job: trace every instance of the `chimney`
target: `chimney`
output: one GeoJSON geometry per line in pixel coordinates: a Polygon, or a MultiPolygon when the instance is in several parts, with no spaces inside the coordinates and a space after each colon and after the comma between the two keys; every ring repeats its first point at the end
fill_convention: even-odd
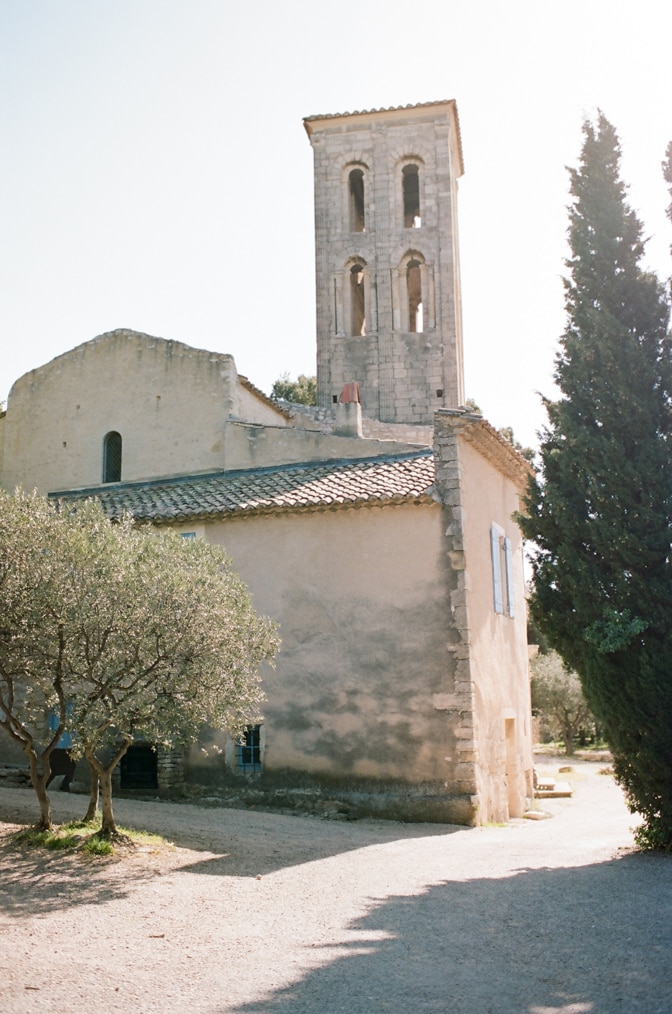
{"type": "Polygon", "coordinates": [[[335,434],[339,436],[362,437],[362,419],[359,384],[353,381],[345,384],[341,393],[336,407],[335,434]]]}

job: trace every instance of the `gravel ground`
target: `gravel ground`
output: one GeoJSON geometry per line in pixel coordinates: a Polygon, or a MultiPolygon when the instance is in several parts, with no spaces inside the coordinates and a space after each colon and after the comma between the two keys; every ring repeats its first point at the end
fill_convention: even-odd
{"type": "MultiPolygon", "coordinates": [[[[50,1014],[92,1010],[141,1014],[302,1014],[439,1012],[446,1014],[670,1014],[672,1010],[672,858],[634,852],[630,817],[618,788],[600,765],[576,762],[570,775],[573,797],[539,802],[551,819],[472,829],[375,821],[341,822],[258,812],[119,799],[114,810],[119,823],[160,832],[176,846],[117,859],[88,859],[74,854],[43,855],[16,849],[8,834],[36,817],[33,790],[0,788],[0,1011],[4,1014],[50,1014]]],[[[57,822],[82,815],[87,799],[56,792],[51,797],[57,822]]],[[[539,773],[557,772],[558,760],[538,764],[539,773]]]]}

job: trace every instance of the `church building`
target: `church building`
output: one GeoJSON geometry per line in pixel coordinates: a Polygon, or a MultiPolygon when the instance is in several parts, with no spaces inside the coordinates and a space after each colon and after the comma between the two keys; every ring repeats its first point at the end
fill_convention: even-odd
{"type": "Polygon", "coordinates": [[[264,670],[265,714],[242,745],[223,741],[221,758],[203,760],[197,743],[187,759],[187,774],[232,779],[251,776],[264,786],[329,785],[359,813],[470,824],[520,816],[532,794],[532,746],[522,539],[514,518],[530,467],[486,420],[465,408],[456,203],[462,156],[456,105],[449,101],[373,111],[309,117],[303,122],[314,152],[316,253],[318,406],[313,409],[272,401],[237,371],[233,357],[124,329],[101,335],[19,378],[0,421],[0,482],[5,489],[30,488],[66,501],[97,496],[110,518],[130,510],[138,522],[224,546],[252,594],[255,608],[279,621],[282,644],[275,669],[264,670]]]}

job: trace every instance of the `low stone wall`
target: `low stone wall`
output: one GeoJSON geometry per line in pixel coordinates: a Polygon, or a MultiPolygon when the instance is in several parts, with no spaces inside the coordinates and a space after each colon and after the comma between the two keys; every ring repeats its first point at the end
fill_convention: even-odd
{"type": "Polygon", "coordinates": [[[22,766],[11,764],[0,764],[0,787],[12,787],[27,788],[31,786],[29,770],[27,766],[22,766]]]}
{"type": "MultiPolygon", "coordinates": [[[[215,784],[189,783],[185,781],[182,759],[177,752],[166,752],[159,759],[160,784],[157,790],[122,790],[119,783],[119,766],[114,770],[113,791],[115,796],[162,798],[205,806],[239,809],[256,809],[345,821],[372,818],[413,823],[421,822],[454,824],[471,826],[476,823],[476,811],[468,796],[451,795],[432,785],[413,786],[398,784],[363,783],[356,785],[296,784],[296,777],[289,774],[286,785],[276,778],[272,784],[265,784],[261,777],[233,779],[215,784]]],[[[28,768],[15,765],[0,765],[0,787],[31,788],[28,768]]],[[[71,784],[71,792],[88,793],[88,781],[80,779],[71,784]]],[[[58,790],[58,782],[48,791],[58,790]]]]}
{"type": "Polygon", "coordinates": [[[477,811],[469,795],[448,794],[442,786],[428,785],[413,786],[399,783],[319,784],[300,784],[291,772],[285,783],[276,776],[271,782],[260,776],[232,780],[218,784],[185,784],[183,799],[201,805],[234,808],[254,808],[288,814],[292,813],[341,820],[372,818],[414,823],[421,822],[454,824],[472,826],[477,822],[477,811]]]}
{"type": "Polygon", "coordinates": [[[167,791],[178,793],[184,789],[185,783],[185,756],[183,750],[168,750],[157,748],[157,768],[158,788],[160,792],[167,791]]]}

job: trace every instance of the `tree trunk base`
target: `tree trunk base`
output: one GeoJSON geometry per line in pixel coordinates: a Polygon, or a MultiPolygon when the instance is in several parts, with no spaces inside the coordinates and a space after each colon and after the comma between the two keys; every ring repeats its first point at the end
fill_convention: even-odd
{"type": "Polygon", "coordinates": [[[101,840],[108,842],[113,845],[122,845],[127,847],[131,846],[134,847],[134,842],[130,837],[120,832],[116,828],[109,830],[111,829],[101,829],[92,836],[101,840]]]}

